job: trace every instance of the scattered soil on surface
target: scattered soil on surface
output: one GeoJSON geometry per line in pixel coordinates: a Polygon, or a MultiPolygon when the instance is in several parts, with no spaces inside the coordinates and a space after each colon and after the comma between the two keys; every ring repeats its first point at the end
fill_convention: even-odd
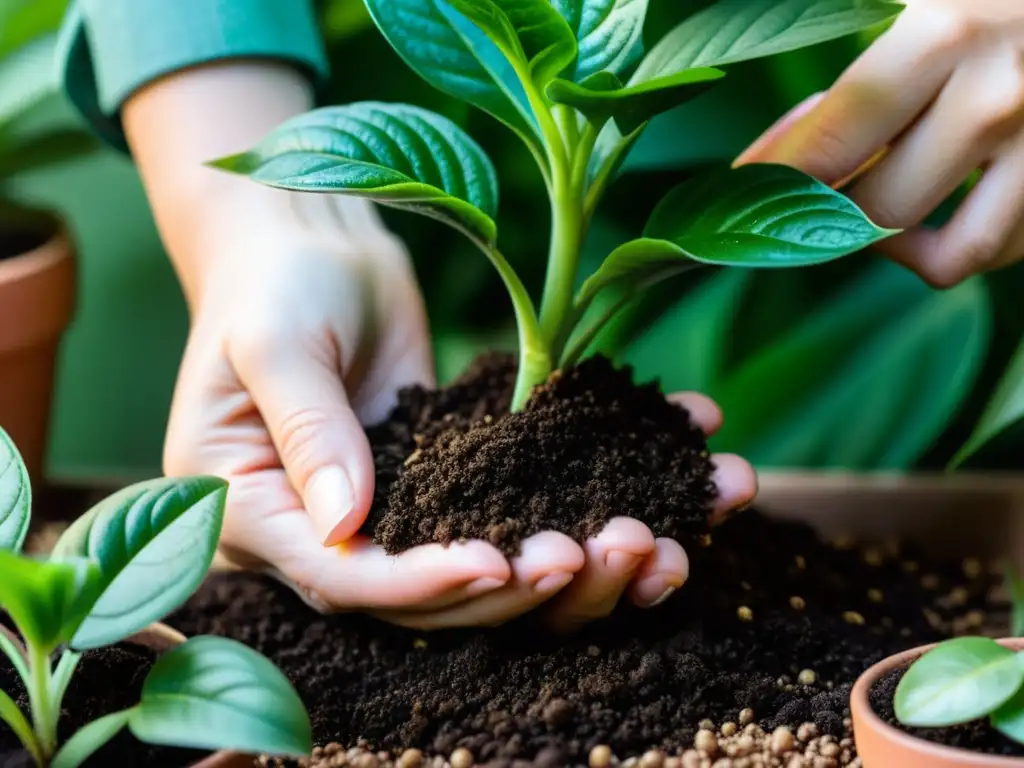
{"type": "Polygon", "coordinates": [[[674,759],[693,749],[702,723],[713,728],[740,721],[744,708],[763,732],[811,723],[821,738],[845,739],[850,686],[862,670],[887,655],[961,631],[976,631],[991,607],[989,595],[999,577],[975,560],[939,566],[897,546],[857,547],[846,541],[823,543],[804,525],[773,521],[751,510],[716,529],[711,547],[691,549],[691,578],[687,585],[663,605],[645,612],[623,604],[611,617],[567,638],[538,631],[531,616],[497,629],[419,634],[353,615],[320,617],[285,588],[256,576],[216,574],[169,623],[188,634],[210,633],[233,637],[267,654],[293,680],[311,713],[316,743],[372,750],[351,764],[342,750],[316,765],[380,765],[378,750],[398,758],[408,748],[447,758],[464,748],[478,764],[504,766],[584,764],[597,746],[625,759],[656,750],[674,759]]]}
{"type": "Polygon", "coordinates": [[[1006,737],[990,726],[987,720],[980,720],[958,726],[945,728],[910,728],[903,725],[896,719],[893,706],[893,700],[896,688],[906,671],[906,668],[895,670],[877,682],[873,687],[869,695],[871,707],[884,721],[916,737],[940,744],[980,753],[1024,758],[1024,746],[1006,737]]]}
{"type": "Polygon", "coordinates": [[[604,358],[595,358],[539,387],[524,410],[508,415],[516,368],[513,357],[490,354],[476,361],[454,385],[435,392],[418,388],[404,391],[389,421],[369,430],[377,467],[377,498],[363,532],[392,553],[431,542],[448,543],[462,539],[486,539],[511,556],[525,537],[546,530],[558,530],[581,542],[599,532],[607,521],[627,510],[658,535],[692,543],[708,532],[708,513],[716,492],[704,434],[690,423],[689,413],[665,400],[655,384],[636,387],[629,368],[616,369],[604,358]]]}
{"type": "MultiPolygon", "coordinates": [[[[121,644],[112,647],[84,653],[65,696],[59,726],[59,737],[62,744],[81,727],[103,715],[138,704],[144,679],[156,658],[153,652],[139,646],[121,644]]],[[[138,742],[127,730],[123,730],[95,754],[85,765],[99,768],[109,766],[146,766],[150,768],[181,768],[210,753],[189,750],[155,747],[138,742]]],[[[9,728],[0,724],[0,768],[27,768],[33,764],[9,728]]],[[[27,696],[20,679],[5,657],[0,657],[0,689],[13,697],[23,712],[29,713],[27,696]]]]}

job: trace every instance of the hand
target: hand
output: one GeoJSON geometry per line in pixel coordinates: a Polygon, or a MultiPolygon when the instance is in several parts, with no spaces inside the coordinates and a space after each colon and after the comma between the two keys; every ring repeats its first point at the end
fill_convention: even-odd
{"type": "Polygon", "coordinates": [[[908,230],[874,246],[936,287],[950,287],[975,274],[1003,267],[1024,258],[1024,5],[1015,0],[904,0],[906,7],[892,26],[858,59],[826,93],[813,96],[793,110],[737,159],[737,163],[762,162],[788,164],[836,186],[853,177],[859,177],[848,193],[878,225],[908,230]],[[920,225],[922,221],[979,167],[985,173],[949,222],[938,231],[920,225]]]}
{"type": "MultiPolygon", "coordinates": [[[[294,202],[296,214],[222,217],[241,224],[226,228],[209,247],[218,251],[194,301],[195,319],[176,390],[166,442],[165,469],[170,476],[208,473],[228,478],[231,484],[220,550],[233,565],[266,572],[289,585],[319,611],[362,610],[391,622],[423,629],[503,623],[556,596],[549,613],[553,624],[567,629],[610,612],[624,592],[640,605],[654,605],[685,581],[689,566],[678,542],[655,538],[639,521],[619,517],[583,548],[564,534],[546,531],[527,540],[511,564],[486,542],[418,547],[393,558],[356,532],[366,518],[373,495],[373,461],[361,424],[384,419],[400,386],[433,382],[427,324],[405,250],[384,230],[371,206],[358,201],[305,195],[294,202]]],[[[756,488],[752,469],[738,457],[715,456],[721,493],[718,515],[749,501],[756,488]]],[[[680,399],[709,434],[721,424],[719,409],[702,395],[683,395],[680,399]]]]}

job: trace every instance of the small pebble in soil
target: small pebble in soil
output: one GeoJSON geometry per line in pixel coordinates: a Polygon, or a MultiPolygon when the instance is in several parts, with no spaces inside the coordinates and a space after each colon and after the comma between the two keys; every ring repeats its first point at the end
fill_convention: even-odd
{"type": "Polygon", "coordinates": [[[610,747],[603,745],[597,745],[591,749],[588,758],[588,762],[589,768],[608,768],[612,763],[613,756],[610,747]]]}

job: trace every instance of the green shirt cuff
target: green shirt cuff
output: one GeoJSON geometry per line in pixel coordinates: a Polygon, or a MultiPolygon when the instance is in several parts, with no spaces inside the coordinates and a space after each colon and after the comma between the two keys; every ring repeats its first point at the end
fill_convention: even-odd
{"type": "Polygon", "coordinates": [[[136,89],[168,73],[211,61],[233,58],[271,58],[288,61],[308,71],[315,84],[321,87],[329,72],[312,0],[75,0],[62,26],[58,50],[58,75],[67,96],[93,130],[112,146],[128,151],[118,113],[123,103],[136,89]]]}

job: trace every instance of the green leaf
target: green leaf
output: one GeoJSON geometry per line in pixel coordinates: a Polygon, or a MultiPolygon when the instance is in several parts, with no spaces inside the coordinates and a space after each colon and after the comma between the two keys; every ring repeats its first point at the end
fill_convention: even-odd
{"type": "Polygon", "coordinates": [[[460,128],[442,116],[410,105],[361,102],[345,106],[320,108],[284,123],[248,152],[213,161],[212,166],[247,176],[269,186],[308,192],[339,193],[362,196],[393,207],[414,211],[441,220],[491,245],[497,236],[494,220],[499,202],[496,172],[483,150],[460,128]]]}
{"type": "Polygon", "coordinates": [[[1001,646],[992,639],[980,637],[963,637],[944,642],[922,656],[910,666],[897,687],[894,699],[895,715],[903,725],[914,727],[942,727],[969,722],[992,713],[1016,694],[1024,682],[1024,664],[1018,654],[1001,646]]]}
{"type": "Polygon", "coordinates": [[[20,551],[28,532],[31,510],[31,486],[26,467],[12,439],[4,430],[0,427],[0,550],[20,551]]]}
{"type": "Polygon", "coordinates": [[[613,116],[620,131],[626,134],[631,133],[654,117],[704,93],[726,74],[720,70],[709,68],[694,68],[666,77],[625,88],[614,74],[599,73],[578,84],[558,78],[547,85],[546,94],[550,100],[576,108],[593,124],[602,125],[613,116]]]}
{"type": "Polygon", "coordinates": [[[53,552],[59,556],[76,555],[94,560],[100,568],[102,594],[72,638],[71,645],[76,650],[95,648],[117,642],[162,618],[187,600],[205,577],[213,558],[221,528],[228,483],[216,477],[158,479],[130,486],[101,502],[73,524],[58,541],[53,552]]]}
{"type": "Polygon", "coordinates": [[[129,728],[137,738],[148,743],[202,749],[230,749],[255,754],[306,756],[312,751],[312,737],[309,717],[296,691],[281,672],[266,658],[239,642],[219,637],[202,636],[191,639],[159,658],[145,680],[140,704],[131,712],[129,728]]]}
{"type": "Polygon", "coordinates": [[[692,16],[669,32],[647,55],[629,82],[633,84],[667,76],[692,67],[722,66],[799,49],[845,36],[892,18],[902,10],[902,6],[885,0],[721,0],[714,5],[692,16]]]}
{"type": "Polygon", "coordinates": [[[0,625],[0,652],[7,656],[15,670],[26,682],[29,678],[29,669],[27,665],[26,650],[17,636],[5,626],[0,625]]]}
{"type": "Polygon", "coordinates": [[[82,131],[74,129],[58,129],[52,131],[27,137],[17,142],[17,151],[0,153],[0,178],[9,177],[19,173],[37,170],[83,156],[95,150],[99,145],[93,136],[82,131]]]}
{"type": "Polygon", "coordinates": [[[22,744],[36,759],[37,763],[42,763],[41,752],[33,730],[25,716],[17,706],[13,699],[0,689],[0,721],[8,725],[22,744]]]}
{"type": "Polygon", "coordinates": [[[990,720],[993,727],[1007,737],[1019,743],[1024,744],[1024,688],[1022,688],[1008,701],[992,713],[990,720]]]}
{"type": "Polygon", "coordinates": [[[820,264],[854,253],[894,233],[873,224],[848,198],[801,172],[785,166],[756,164],[721,170],[687,182],[670,192],[654,210],[645,230],[645,237],[625,244],[611,253],[595,274],[585,282],[581,295],[592,296],[612,283],[631,283],[640,288],[693,267],[697,263],[750,267],[801,267],[820,264]]]}
{"type": "Polygon", "coordinates": [[[1024,423],[1024,340],[1022,340],[967,442],[962,447],[951,462],[950,468],[958,467],[989,443],[1015,426],[1024,423]]]}
{"type": "Polygon", "coordinates": [[[128,724],[132,710],[123,710],[106,715],[80,728],[59,750],[50,764],[49,768],[78,768],[128,724]]]}
{"type": "Polygon", "coordinates": [[[64,558],[45,561],[39,561],[0,550],[0,607],[8,613],[29,646],[47,653],[70,639],[102,590],[101,574],[96,564],[83,559],[64,558]]]}
{"type": "Polygon", "coordinates": [[[533,81],[541,87],[572,64],[576,60],[577,50],[576,37],[565,20],[548,0],[472,0],[446,0],[449,4],[473,21],[487,21],[493,14],[487,6],[494,6],[504,15],[526,58],[533,81]]]}
{"type": "Polygon", "coordinates": [[[851,471],[902,470],[910,469],[947,427],[970,392],[985,357],[991,330],[991,310],[983,281],[970,280],[950,291],[934,291],[909,271],[886,260],[878,260],[869,270],[786,334],[747,359],[711,394],[729,417],[714,439],[714,450],[739,452],[759,468],[840,468],[851,471]]]}
{"type": "Polygon", "coordinates": [[[570,76],[579,83],[599,72],[607,72],[622,76],[643,56],[643,29],[648,7],[648,0],[551,0],[552,4],[568,23],[578,42],[578,55],[575,70],[570,76]]]}

